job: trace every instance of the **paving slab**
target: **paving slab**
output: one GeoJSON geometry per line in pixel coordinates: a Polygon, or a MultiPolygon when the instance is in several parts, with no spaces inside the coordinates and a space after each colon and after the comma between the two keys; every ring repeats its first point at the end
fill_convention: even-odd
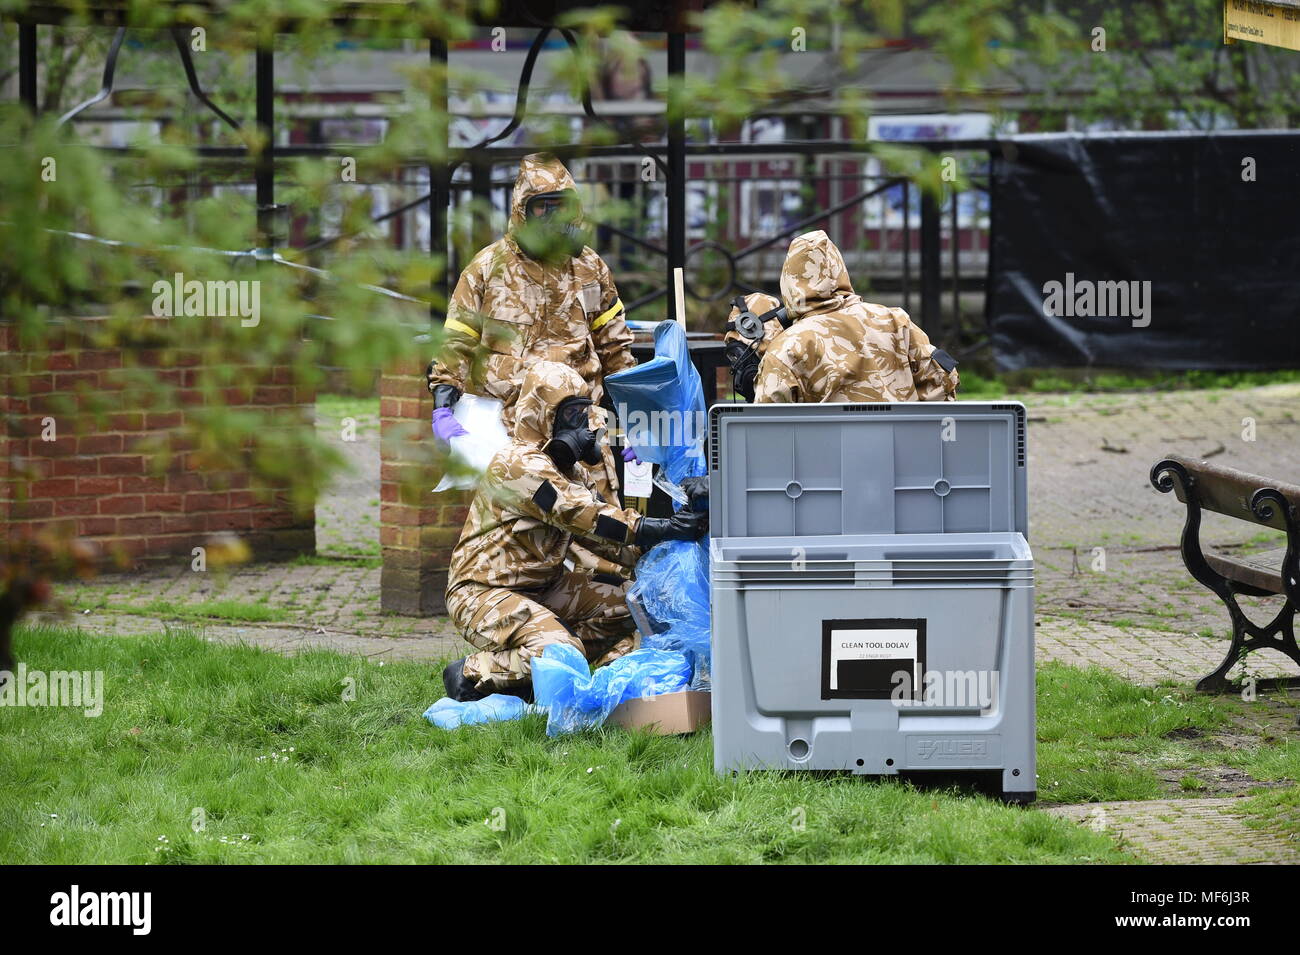
{"type": "MultiPolygon", "coordinates": [[[[1180,684],[1192,684],[1218,667],[1227,652],[1229,640],[1138,628],[1121,628],[1110,625],[1040,615],[1035,632],[1036,659],[1040,662],[1055,661],[1084,668],[1096,666],[1110,671],[1137,685],[1155,686],[1170,681],[1180,684]]],[[[1259,679],[1297,675],[1297,666],[1278,652],[1265,650],[1252,654],[1229,672],[1229,679],[1259,679]]]]}
{"type": "MultiPolygon", "coordinates": [[[[1300,384],[1292,383],[1253,388],[1147,393],[1026,397],[1031,539],[1036,547],[1075,546],[1088,550],[1095,546],[1135,547],[1169,545],[1177,541],[1184,511],[1171,494],[1162,494],[1149,484],[1150,467],[1171,453],[1212,458],[1216,463],[1264,475],[1296,479],[1300,472],[1300,384]]],[[[1214,515],[1204,527],[1207,540],[1235,542],[1251,535],[1250,525],[1214,515]]]]}
{"type": "Polygon", "coordinates": [[[1097,803],[1051,807],[1042,811],[1111,835],[1120,847],[1130,852],[1139,861],[1168,864],[1300,864],[1300,845],[1294,837],[1281,832],[1247,826],[1242,815],[1233,811],[1239,800],[1232,798],[1206,798],[1097,803]]]}

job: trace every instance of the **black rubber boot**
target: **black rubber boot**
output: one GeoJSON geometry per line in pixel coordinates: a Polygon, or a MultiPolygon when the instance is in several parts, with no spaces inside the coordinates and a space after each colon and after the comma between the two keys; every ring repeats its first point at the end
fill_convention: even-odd
{"type": "Polygon", "coordinates": [[[447,696],[452,699],[461,702],[469,702],[483,699],[485,695],[477,689],[475,682],[464,676],[464,666],[467,658],[462,658],[447,665],[443,673],[443,681],[447,696]]]}

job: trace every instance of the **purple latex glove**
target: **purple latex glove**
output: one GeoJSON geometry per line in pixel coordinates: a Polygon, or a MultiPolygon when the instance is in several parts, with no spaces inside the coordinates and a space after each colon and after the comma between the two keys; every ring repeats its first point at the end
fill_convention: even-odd
{"type": "Polygon", "coordinates": [[[453,437],[468,435],[468,431],[455,419],[452,409],[445,407],[433,409],[432,418],[432,429],[435,436],[446,443],[453,437]]]}
{"type": "Polygon", "coordinates": [[[642,463],[636,453],[633,447],[629,445],[622,452],[623,462],[640,464],[642,463]]]}

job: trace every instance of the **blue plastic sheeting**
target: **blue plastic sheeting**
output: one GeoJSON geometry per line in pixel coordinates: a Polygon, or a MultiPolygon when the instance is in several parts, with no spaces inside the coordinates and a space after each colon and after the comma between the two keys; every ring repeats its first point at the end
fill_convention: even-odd
{"type": "Polygon", "coordinates": [[[658,632],[643,635],[642,646],[683,653],[692,664],[693,672],[690,687],[697,690],[710,689],[711,623],[708,542],[706,538],[699,542],[667,541],[651,549],[638,562],[635,582],[629,590],[629,600],[637,600],[654,623],[662,628],[658,632]]]}
{"type": "Polygon", "coordinates": [[[425,711],[424,717],[436,726],[449,731],[461,726],[518,719],[527,713],[535,711],[535,707],[531,706],[518,697],[504,694],[491,694],[478,701],[459,702],[446,697],[438,700],[425,711]]]}
{"type": "MultiPolygon", "coordinates": [[[[706,412],[701,377],[690,360],[685,331],[675,322],[661,322],[655,329],[655,359],[605,378],[625,430],[626,438],[642,460],[658,464],[667,480],[678,485],[684,478],[705,475],[706,412]]],[[[671,541],[659,544],[643,555],[637,566],[636,581],[629,594],[640,602],[659,630],[653,634],[643,634],[644,647],[682,653],[693,666],[692,689],[709,688],[710,636],[709,561],[706,539],[703,543],[671,541]]]]}
{"type": "Polygon", "coordinates": [[[687,687],[691,673],[691,665],[682,653],[648,648],[638,649],[592,672],[586,659],[580,651],[568,644],[553,644],[546,647],[542,656],[532,661],[534,695],[538,706],[548,710],[547,735],[553,736],[602,725],[616,706],[625,700],[677,691],[687,687]]]}
{"type": "Polygon", "coordinates": [[[704,451],[707,428],[703,389],[699,374],[690,360],[685,332],[677,322],[660,322],[655,330],[655,356],[652,360],[606,377],[605,381],[625,431],[626,440],[635,450],[640,460],[660,464],[669,480],[679,484],[684,477],[704,475],[705,471],[704,451]]]}

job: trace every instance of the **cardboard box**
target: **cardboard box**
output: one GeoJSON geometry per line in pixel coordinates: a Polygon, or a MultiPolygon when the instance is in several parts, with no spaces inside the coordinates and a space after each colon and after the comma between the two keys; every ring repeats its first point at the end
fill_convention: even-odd
{"type": "Polygon", "coordinates": [[[693,733],[711,721],[711,694],[707,692],[685,690],[626,701],[615,708],[606,722],[631,729],[645,728],[659,735],[669,735],[693,733]]]}

